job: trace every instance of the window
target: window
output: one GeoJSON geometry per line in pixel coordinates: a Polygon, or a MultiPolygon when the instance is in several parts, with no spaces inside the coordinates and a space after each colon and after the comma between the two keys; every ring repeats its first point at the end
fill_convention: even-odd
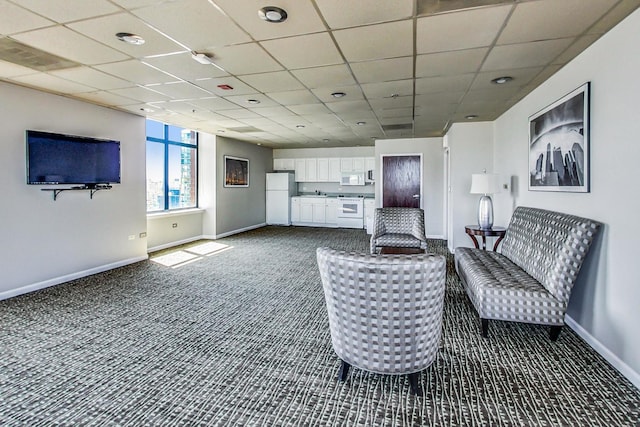
{"type": "Polygon", "coordinates": [[[146,127],[147,142],[146,149],[147,212],[189,208],[197,207],[197,133],[194,131],[150,120],[146,120],[146,127]]]}

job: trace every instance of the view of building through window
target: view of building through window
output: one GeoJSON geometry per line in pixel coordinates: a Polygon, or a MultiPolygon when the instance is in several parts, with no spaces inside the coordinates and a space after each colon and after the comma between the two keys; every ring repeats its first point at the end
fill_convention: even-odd
{"type": "Polygon", "coordinates": [[[146,152],[147,212],[197,207],[197,133],[194,131],[150,120],[146,120],[147,148],[146,152]]]}

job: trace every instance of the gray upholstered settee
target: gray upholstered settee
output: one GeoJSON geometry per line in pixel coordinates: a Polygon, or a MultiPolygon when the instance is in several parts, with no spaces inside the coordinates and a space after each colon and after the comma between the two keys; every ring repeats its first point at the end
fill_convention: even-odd
{"type": "Polygon", "coordinates": [[[383,247],[417,248],[427,251],[427,239],[425,234],[424,217],[424,210],[420,208],[394,207],[387,207],[385,208],[376,208],[374,215],[374,225],[370,241],[370,250],[371,254],[375,254],[383,247]]]}
{"type": "Polygon", "coordinates": [[[401,255],[374,255],[336,250],[324,247],[317,249],[317,260],[325,296],[333,348],[342,362],[338,379],[345,381],[350,366],[381,374],[408,374],[411,389],[414,394],[420,395],[419,376],[436,358],[439,349],[442,325],[446,274],[446,264],[444,256],[429,254],[401,255]]]}
{"type": "Polygon", "coordinates": [[[518,207],[514,212],[501,247],[501,253],[468,248],[456,248],[455,253],[456,270],[481,320],[483,337],[488,336],[488,323],[489,319],[551,325],[550,338],[556,340],[564,323],[564,318],[571,291],[585,258],[601,224],[592,220],[562,213],[527,207],[518,207]]]}

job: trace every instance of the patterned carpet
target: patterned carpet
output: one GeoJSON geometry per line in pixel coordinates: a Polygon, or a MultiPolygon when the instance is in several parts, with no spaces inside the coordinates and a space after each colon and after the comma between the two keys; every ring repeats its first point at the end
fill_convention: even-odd
{"type": "MultiPolygon", "coordinates": [[[[153,259],[0,302],[0,426],[54,426],[84,425],[169,426],[227,425],[234,426],[335,426],[352,425],[373,426],[464,425],[511,426],[603,426],[640,425],[640,393],[566,326],[555,344],[549,340],[546,327],[494,322],[489,339],[481,339],[477,318],[449,262],[442,346],[435,363],[422,374],[423,398],[412,397],[406,377],[376,375],[352,369],[345,384],[336,382],[339,361],[332,351],[323,294],[315,259],[317,246],[367,251],[368,237],[362,230],[267,227],[218,240],[198,242],[153,254],[153,259]]],[[[430,240],[431,251],[446,254],[445,241],[430,240]]]]}

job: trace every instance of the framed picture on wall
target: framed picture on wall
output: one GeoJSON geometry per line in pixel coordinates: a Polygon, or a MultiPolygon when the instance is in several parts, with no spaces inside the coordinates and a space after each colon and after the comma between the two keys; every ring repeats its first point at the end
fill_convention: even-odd
{"type": "Polygon", "coordinates": [[[247,159],[224,155],[224,187],[249,187],[249,160],[247,159]]]}
{"type": "Polygon", "coordinates": [[[589,114],[590,82],[586,83],[540,111],[529,117],[529,191],[589,192],[590,164],[589,160],[590,152],[590,138],[589,134],[590,120],[589,114]]]}

